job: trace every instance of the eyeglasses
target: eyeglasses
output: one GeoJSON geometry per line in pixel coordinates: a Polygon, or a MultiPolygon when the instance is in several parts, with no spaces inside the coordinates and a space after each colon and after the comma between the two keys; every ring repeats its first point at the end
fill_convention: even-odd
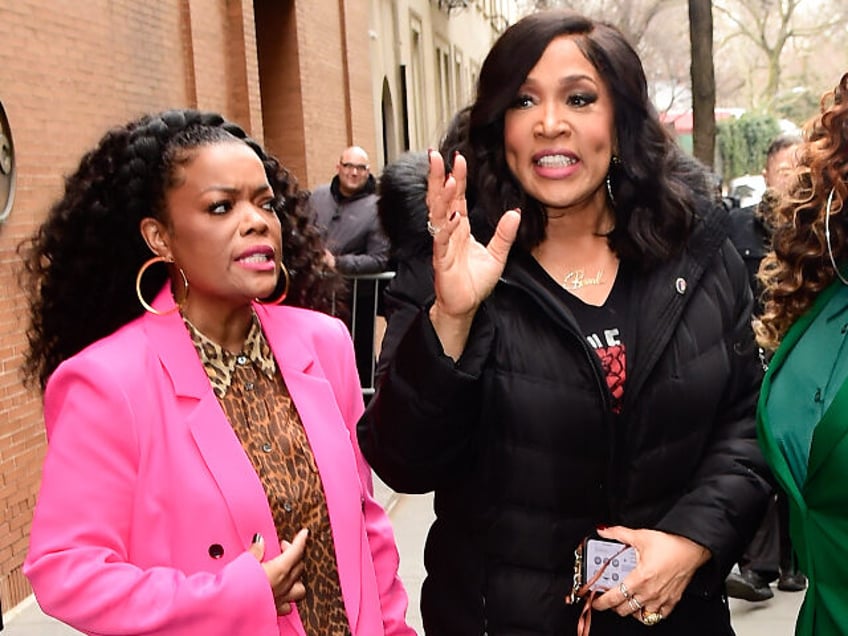
{"type": "Polygon", "coordinates": [[[367,164],[360,164],[344,162],[340,164],[344,169],[349,170],[367,171],[369,167],[367,164]]]}

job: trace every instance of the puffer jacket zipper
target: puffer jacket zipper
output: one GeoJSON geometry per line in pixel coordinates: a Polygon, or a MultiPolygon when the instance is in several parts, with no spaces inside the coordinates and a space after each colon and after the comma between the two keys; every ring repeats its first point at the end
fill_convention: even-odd
{"type": "Polygon", "coordinates": [[[618,465],[617,458],[619,451],[614,424],[616,417],[612,410],[613,398],[606,381],[600,359],[589,345],[569,311],[558,302],[548,296],[547,292],[533,280],[526,284],[505,274],[499,279],[499,283],[528,295],[549,317],[564,328],[565,332],[577,340],[585,359],[590,366],[598,393],[602,401],[609,453],[605,472],[606,476],[605,483],[600,484],[600,488],[606,492],[607,518],[605,522],[614,523],[620,518],[618,487],[619,476],[614,468],[618,465]]]}

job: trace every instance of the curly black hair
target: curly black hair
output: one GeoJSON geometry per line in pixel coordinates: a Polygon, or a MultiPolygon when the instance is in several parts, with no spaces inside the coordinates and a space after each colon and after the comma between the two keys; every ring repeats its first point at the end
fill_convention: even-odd
{"type": "MultiPolygon", "coordinates": [[[[282,225],[283,261],[292,278],[285,303],[330,312],[335,294],[344,290],[343,280],[325,266],[323,243],[308,214],[305,204],[308,194],[298,190],[296,178],[238,126],[216,113],[187,109],[148,114],[106,133],[95,148],[84,155],[76,171],[65,179],[64,195],[53,204],[44,223],[18,249],[24,263],[20,282],[29,298],[30,324],[27,334],[29,345],[22,370],[26,382],[43,390],[50,375],[62,361],[144,313],[135,293],[135,280],[138,270],[151,254],[140,232],[140,221],[147,216],[165,221],[165,195],[174,184],[174,170],[188,159],[193,149],[212,143],[241,140],[258,154],[275,195],[274,208],[282,225]]],[[[144,278],[142,291],[149,299],[166,283],[166,268],[151,268],[144,278]]]]}
{"type": "Polygon", "coordinates": [[[464,136],[455,134],[441,146],[443,156],[449,157],[458,149],[468,161],[469,189],[474,192],[475,204],[488,216],[488,223],[492,229],[505,209],[521,208],[522,218],[517,243],[529,251],[545,238],[547,222],[545,207],[527,195],[507,166],[504,150],[504,115],[514,104],[519,88],[553,39],[565,35],[573,36],[578,47],[598,71],[613,98],[618,155],[609,168],[616,221],[615,229],[608,235],[611,247],[621,257],[648,267],[663,262],[682,249],[692,228],[699,202],[715,200],[706,168],[685,154],[662,124],[648,94],[646,77],[639,56],[617,28],[567,10],[554,9],[531,14],[508,28],[491,49],[481,68],[475,99],[466,118],[457,125],[466,127],[464,136]]]}

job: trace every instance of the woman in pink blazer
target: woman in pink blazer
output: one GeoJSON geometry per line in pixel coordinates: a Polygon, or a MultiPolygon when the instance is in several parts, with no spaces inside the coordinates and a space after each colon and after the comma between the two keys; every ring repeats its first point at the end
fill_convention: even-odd
{"type": "Polygon", "coordinates": [[[398,557],[389,521],[373,497],[370,471],[356,445],[355,424],[364,409],[349,335],[340,320],[304,307],[327,309],[339,279],[322,266],[323,249],[302,208],[303,201],[290,174],[236,126],[211,113],[185,110],[149,115],[107,134],[67,181],[65,193],[24,252],[31,283],[31,323],[26,372],[43,391],[48,448],[25,570],[43,610],[87,634],[376,636],[414,634],[405,621],[407,597],[397,576],[398,557]],[[281,296],[301,307],[273,305],[281,296]]]}

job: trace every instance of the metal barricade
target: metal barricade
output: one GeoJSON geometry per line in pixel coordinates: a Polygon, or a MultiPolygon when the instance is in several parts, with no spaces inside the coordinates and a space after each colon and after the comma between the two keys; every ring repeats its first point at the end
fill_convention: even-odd
{"type": "Polygon", "coordinates": [[[349,325],[358,361],[367,355],[369,363],[363,368],[359,368],[361,386],[363,395],[367,400],[375,391],[376,360],[379,354],[380,344],[384,330],[384,323],[380,324],[378,315],[381,287],[384,281],[388,281],[395,277],[395,271],[387,271],[381,273],[357,275],[346,275],[345,279],[351,281],[350,310],[351,320],[349,325]],[[360,311],[360,300],[363,296],[373,300],[368,313],[368,325],[362,325],[362,315],[360,311]],[[366,333],[360,333],[360,329],[367,329],[366,333]],[[373,286],[370,290],[367,286],[373,286]]]}

